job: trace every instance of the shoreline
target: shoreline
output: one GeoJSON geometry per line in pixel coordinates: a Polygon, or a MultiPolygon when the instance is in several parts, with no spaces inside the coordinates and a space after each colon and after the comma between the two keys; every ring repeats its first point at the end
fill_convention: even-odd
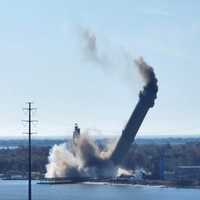
{"type": "MultiPolygon", "coordinates": [[[[126,180],[98,180],[94,179],[88,180],[90,179],[74,180],[70,179],[62,180],[54,180],[36,179],[31,180],[34,181],[34,184],[47,185],[59,185],[77,184],[104,185],[120,185],[139,186],[148,186],[153,187],[168,188],[172,188],[195,189],[200,189],[200,185],[190,184],[192,185],[182,185],[176,182],[177,181],[173,181],[153,180],[137,180],[132,181],[126,180]]],[[[28,179],[0,179],[1,182],[5,181],[28,181],[28,179]]]]}

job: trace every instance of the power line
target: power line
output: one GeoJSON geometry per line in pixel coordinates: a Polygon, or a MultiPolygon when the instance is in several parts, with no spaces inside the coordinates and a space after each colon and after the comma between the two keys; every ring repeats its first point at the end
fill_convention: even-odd
{"type": "Polygon", "coordinates": [[[24,108],[23,109],[23,110],[28,111],[28,120],[21,120],[24,122],[28,124],[28,132],[24,134],[28,134],[28,144],[29,148],[28,153],[28,199],[31,200],[32,198],[32,190],[31,179],[32,181],[31,173],[32,169],[31,162],[31,135],[35,133],[32,132],[32,123],[37,122],[37,120],[32,120],[32,111],[37,109],[35,108],[33,108],[32,105],[34,103],[30,102],[27,102],[28,107],[24,108]]]}

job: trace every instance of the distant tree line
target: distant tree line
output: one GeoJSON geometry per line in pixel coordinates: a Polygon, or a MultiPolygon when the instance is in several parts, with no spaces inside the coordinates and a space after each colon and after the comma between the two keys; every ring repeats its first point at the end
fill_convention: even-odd
{"type": "MultiPolygon", "coordinates": [[[[168,144],[161,145],[155,144],[133,144],[129,152],[125,157],[123,162],[123,166],[128,169],[135,170],[133,169],[142,168],[147,171],[155,173],[159,170],[159,163],[161,158],[165,159],[164,160],[165,166],[165,171],[173,171],[176,166],[183,165],[200,165],[200,143],[191,142],[193,143],[172,145],[168,144]]],[[[11,172],[27,173],[28,169],[28,150],[26,146],[22,146],[15,149],[0,149],[0,173],[13,173],[11,172]]],[[[48,162],[48,157],[51,146],[32,146],[32,170],[36,172],[45,173],[47,168],[45,167],[48,162]]]]}
{"type": "MultiPolygon", "coordinates": [[[[23,146],[15,149],[1,149],[0,152],[0,173],[12,173],[18,172],[21,174],[26,173],[28,170],[28,148],[23,146]]],[[[32,171],[38,172],[45,173],[45,165],[47,164],[48,160],[48,156],[50,147],[33,147],[32,150],[32,171]]]]}

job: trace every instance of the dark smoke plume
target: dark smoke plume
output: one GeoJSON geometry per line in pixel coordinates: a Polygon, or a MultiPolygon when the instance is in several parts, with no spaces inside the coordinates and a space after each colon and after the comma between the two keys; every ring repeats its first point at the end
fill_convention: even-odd
{"type": "Polygon", "coordinates": [[[136,64],[138,68],[140,73],[146,84],[146,85],[150,83],[151,82],[157,83],[157,79],[154,72],[153,67],[149,66],[144,60],[143,57],[141,57],[135,60],[135,64],[136,64]]]}
{"type": "MultiPolygon", "coordinates": [[[[158,90],[157,80],[153,67],[149,66],[144,60],[143,57],[139,57],[141,58],[135,60],[135,63],[138,68],[141,75],[145,83],[145,84],[144,88],[143,93],[148,90],[151,91],[152,94],[155,94],[155,98],[156,98],[158,90]]],[[[153,104],[154,106],[154,103],[153,104]]]]}

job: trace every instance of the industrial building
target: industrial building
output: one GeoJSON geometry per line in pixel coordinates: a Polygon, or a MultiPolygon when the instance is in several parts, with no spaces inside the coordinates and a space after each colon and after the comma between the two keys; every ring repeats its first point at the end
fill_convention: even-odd
{"type": "Polygon", "coordinates": [[[177,166],[175,170],[175,176],[176,180],[190,181],[199,180],[200,182],[200,166],[177,166]]]}

